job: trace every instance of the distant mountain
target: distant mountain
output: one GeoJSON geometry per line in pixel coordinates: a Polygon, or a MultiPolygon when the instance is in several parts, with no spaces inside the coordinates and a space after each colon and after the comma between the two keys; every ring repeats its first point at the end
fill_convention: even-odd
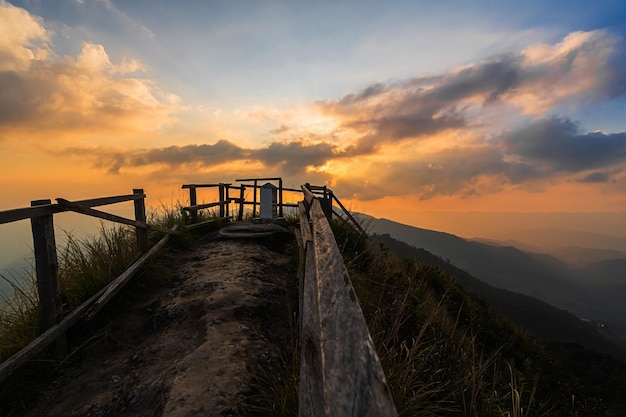
{"type": "Polygon", "coordinates": [[[595,249],[612,249],[626,252],[626,238],[599,233],[566,230],[555,228],[531,228],[517,231],[511,235],[511,239],[524,242],[531,245],[538,247],[547,252],[569,245],[595,249]],[[569,242],[565,246],[562,242],[569,242]]]}
{"type": "Polygon", "coordinates": [[[568,247],[555,249],[549,252],[554,256],[573,266],[582,268],[593,263],[615,259],[619,259],[626,260],[626,252],[624,252],[612,249],[600,249],[572,246],[568,247]]]}
{"type": "MultiPolygon", "coordinates": [[[[600,332],[601,324],[581,320],[574,315],[535,298],[510,291],[493,287],[474,277],[466,272],[425,250],[416,248],[395,239],[387,234],[371,236],[373,240],[384,245],[397,255],[401,257],[416,259],[420,262],[434,265],[447,272],[459,282],[463,287],[472,292],[516,325],[539,338],[548,341],[556,341],[568,343],[576,343],[584,347],[598,352],[607,353],[626,361],[626,344],[620,345],[609,340],[602,334],[609,331],[604,327],[600,332]]],[[[619,337],[612,340],[620,341],[619,337]]]]}
{"type": "MultiPolygon", "coordinates": [[[[408,226],[385,219],[377,219],[367,216],[370,233],[386,234],[417,248],[422,248],[438,256],[491,286],[530,296],[573,313],[582,318],[608,323],[621,334],[626,335],[626,305],[620,291],[610,292],[618,287],[613,284],[607,285],[606,280],[595,278],[617,271],[606,266],[598,266],[599,269],[582,271],[573,269],[563,262],[549,255],[524,252],[512,246],[498,246],[466,240],[451,234],[408,226]]],[[[613,282],[619,283],[619,277],[613,276],[613,282]]]]}

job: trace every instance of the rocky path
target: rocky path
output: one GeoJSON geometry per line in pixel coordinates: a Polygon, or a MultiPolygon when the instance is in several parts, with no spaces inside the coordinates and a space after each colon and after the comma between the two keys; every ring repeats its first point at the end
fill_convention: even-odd
{"type": "Polygon", "coordinates": [[[251,392],[249,382],[254,370],[264,366],[270,359],[272,348],[290,340],[289,311],[296,279],[293,264],[284,249],[285,243],[293,239],[289,233],[280,233],[258,239],[238,234],[237,228],[227,237],[208,239],[194,249],[178,256],[174,263],[175,277],[171,282],[116,319],[77,355],[81,360],[62,368],[59,376],[26,416],[73,416],[77,417],[116,416],[164,416],[173,417],[242,415],[242,399],[251,392]]]}

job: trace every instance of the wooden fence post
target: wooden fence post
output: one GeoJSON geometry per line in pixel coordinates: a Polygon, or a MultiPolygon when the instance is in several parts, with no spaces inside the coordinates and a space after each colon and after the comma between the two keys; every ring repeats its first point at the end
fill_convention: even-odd
{"type": "MultiPolygon", "coordinates": [[[[35,257],[36,271],[39,300],[39,333],[42,333],[51,327],[55,324],[60,313],[60,300],[58,270],[58,264],[54,231],[53,214],[44,216],[31,218],[31,224],[35,257]]],[[[31,201],[31,207],[51,204],[51,200],[47,199],[31,201]]]]}
{"type": "Polygon", "coordinates": [[[239,207],[238,220],[241,221],[243,220],[244,209],[245,187],[242,183],[240,189],[240,196],[239,203],[240,203],[239,207]]]}
{"type": "Polygon", "coordinates": [[[225,204],[225,217],[230,217],[230,183],[229,185],[228,183],[224,185],[225,189],[225,196],[224,200],[225,204]]]}
{"type": "Polygon", "coordinates": [[[224,185],[223,183],[219,183],[219,187],[218,192],[220,205],[219,206],[219,217],[221,218],[225,217],[224,197],[225,197],[224,189],[224,185]]]}
{"type": "Polygon", "coordinates": [[[283,217],[283,183],[282,179],[283,178],[279,179],[279,197],[278,195],[279,202],[278,200],[279,208],[278,215],[279,217],[283,217]]]}
{"type": "Polygon", "coordinates": [[[257,197],[257,180],[254,180],[254,184],[253,201],[253,211],[252,216],[253,218],[256,217],[256,213],[257,197]]]}
{"type": "MultiPolygon", "coordinates": [[[[141,194],[143,198],[134,200],[134,204],[135,218],[136,221],[146,223],[145,197],[143,197],[144,191],[143,189],[133,189],[133,194],[141,194]]],[[[140,227],[136,227],[136,238],[138,247],[141,252],[146,252],[148,248],[147,229],[140,227]]]]}
{"type": "MultiPolygon", "coordinates": [[[[197,205],[197,194],[195,185],[191,185],[193,186],[189,187],[190,197],[189,195],[190,206],[193,206],[197,205]]],[[[192,210],[191,213],[191,222],[196,224],[197,220],[197,210],[192,210]]]]}

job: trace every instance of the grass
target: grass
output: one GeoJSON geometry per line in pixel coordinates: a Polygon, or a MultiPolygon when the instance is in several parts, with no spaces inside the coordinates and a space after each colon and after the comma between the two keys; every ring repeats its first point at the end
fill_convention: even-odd
{"type": "Polygon", "coordinates": [[[554,415],[569,415],[570,408],[562,413],[554,412],[549,402],[550,393],[543,392],[543,398],[538,399],[537,386],[540,377],[537,367],[541,352],[534,340],[511,326],[481,302],[466,292],[448,275],[434,266],[421,264],[414,260],[396,258],[385,247],[372,245],[343,222],[333,222],[333,228],[388,380],[399,416],[462,416],[466,417],[543,416],[549,411],[554,415]]]}
{"type": "Polygon", "coordinates": [[[21,276],[5,276],[0,274],[0,279],[5,280],[12,288],[13,294],[10,298],[5,294],[0,295],[4,298],[5,303],[0,309],[0,361],[4,360],[14,353],[18,351],[37,335],[38,319],[37,309],[38,307],[38,301],[36,289],[35,279],[30,271],[25,271],[21,276]]]}
{"type": "MultiPolygon", "coordinates": [[[[572,389],[564,374],[551,379],[543,370],[552,359],[546,357],[534,340],[512,327],[481,302],[465,292],[452,278],[436,267],[393,256],[386,248],[373,245],[344,222],[333,222],[332,226],[379,355],[400,416],[526,417],[592,415],[581,413],[578,402],[572,401],[572,389]]],[[[127,267],[138,256],[132,229],[124,227],[102,228],[98,236],[80,240],[68,235],[59,253],[61,290],[66,313],[105,285],[127,267]]],[[[291,343],[274,347],[266,367],[257,370],[250,399],[245,405],[250,416],[297,416],[299,371],[299,347],[295,335],[291,343]]],[[[37,296],[32,273],[19,277],[0,277],[12,283],[15,294],[0,311],[0,360],[4,360],[31,340],[37,333],[37,296]]],[[[13,391],[33,389],[24,381],[38,381],[42,366],[55,364],[44,357],[42,362],[29,365],[0,389],[0,399],[10,398],[13,391]]],[[[150,215],[150,223],[167,227],[189,224],[191,219],[184,211],[164,208],[150,215]]],[[[171,237],[171,244],[182,248],[192,244],[195,238],[191,233],[171,237]]],[[[286,311],[293,330],[296,325],[293,319],[294,307],[286,311]]],[[[150,233],[151,244],[161,237],[161,233],[150,233]]],[[[145,268],[166,268],[157,261],[145,268]]],[[[210,213],[197,221],[209,220],[210,213]]],[[[166,262],[166,256],[159,256],[161,263],[166,262]]]]}

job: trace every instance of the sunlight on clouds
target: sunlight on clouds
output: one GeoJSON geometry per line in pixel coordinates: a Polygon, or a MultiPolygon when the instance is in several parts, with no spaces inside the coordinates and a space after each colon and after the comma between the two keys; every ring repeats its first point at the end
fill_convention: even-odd
{"type": "Polygon", "coordinates": [[[49,55],[49,35],[38,18],[31,16],[26,10],[15,7],[3,0],[0,0],[0,71],[23,71],[28,69],[33,61],[38,60],[45,60],[49,55]]]}
{"type": "Polygon", "coordinates": [[[574,32],[569,34],[559,43],[552,45],[543,44],[530,46],[521,52],[525,65],[539,73],[526,86],[508,96],[509,100],[523,109],[524,113],[535,116],[543,115],[559,103],[565,100],[583,100],[595,99],[606,87],[605,83],[610,73],[609,61],[617,52],[618,39],[604,31],[599,30],[590,32],[574,32]]]}
{"type": "Polygon", "coordinates": [[[331,116],[320,110],[317,106],[313,106],[307,103],[300,103],[286,107],[279,107],[269,104],[262,107],[256,106],[249,110],[236,110],[235,114],[245,121],[256,123],[265,123],[269,126],[276,126],[278,123],[278,128],[269,129],[269,132],[274,138],[282,140],[290,139],[301,137],[317,138],[336,142],[335,135],[339,127],[340,123],[335,117],[331,116]]]}
{"type": "Polygon", "coordinates": [[[38,51],[47,49],[48,35],[41,23],[23,10],[0,2],[0,22],[9,22],[8,26],[0,25],[0,71],[0,86],[4,92],[0,100],[0,125],[5,141],[11,137],[32,138],[35,142],[45,138],[46,142],[67,139],[89,140],[95,143],[110,141],[112,137],[120,138],[143,137],[150,132],[154,133],[177,122],[176,114],[184,109],[179,98],[174,94],[163,91],[151,80],[133,75],[146,70],[142,63],[133,58],[125,58],[119,63],[112,63],[103,45],[84,42],[81,51],[75,59],[68,56],[61,58],[38,51]]]}
{"type": "MultiPolygon", "coordinates": [[[[24,188],[37,179],[33,172],[54,171],[50,181],[67,184],[97,184],[108,190],[129,182],[167,194],[167,189],[178,189],[182,182],[222,182],[243,176],[282,176],[292,185],[305,182],[330,185],[339,194],[367,207],[407,201],[421,209],[449,208],[527,210],[537,207],[560,209],[571,207],[584,191],[595,200],[581,202],[579,209],[589,209],[616,200],[609,194],[623,194],[626,171],[623,156],[625,133],[584,132],[574,119],[546,116],[563,106],[607,97],[612,77],[611,59],[618,53],[617,39],[605,31],[571,33],[555,44],[533,45],[519,51],[474,62],[437,74],[419,75],[403,80],[376,83],[351,94],[310,103],[282,98],[257,102],[256,106],[244,107],[241,101],[186,103],[176,94],[163,90],[154,79],[147,78],[148,68],[135,57],[111,58],[105,45],[85,41],[78,55],[59,57],[52,52],[48,34],[41,20],[0,0],[0,146],[0,162],[22,181],[17,185],[7,185],[7,189],[24,188]],[[7,155],[21,155],[19,165],[7,155]]],[[[106,2],[103,7],[115,8],[113,3],[106,2]]]]}

